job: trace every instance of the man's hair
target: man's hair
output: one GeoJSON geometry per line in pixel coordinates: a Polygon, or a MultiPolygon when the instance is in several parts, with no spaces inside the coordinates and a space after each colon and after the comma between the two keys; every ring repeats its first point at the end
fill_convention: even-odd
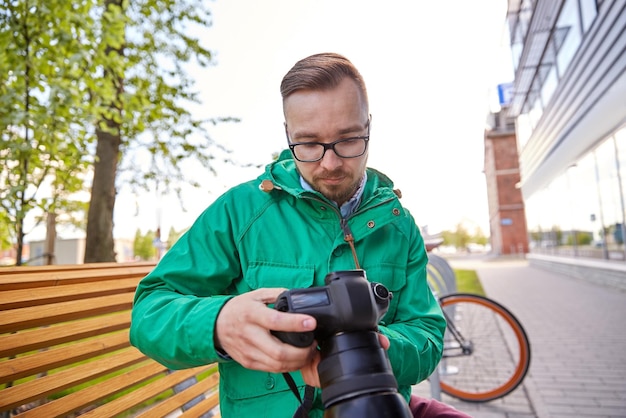
{"type": "Polygon", "coordinates": [[[312,55],[297,62],[287,73],[282,80],[280,88],[283,101],[296,91],[305,89],[310,90],[320,90],[331,89],[338,86],[343,79],[347,77],[355,81],[361,93],[365,104],[368,106],[368,99],[366,87],[363,79],[361,75],[354,65],[346,58],[340,54],[332,53],[321,53],[312,55]]]}

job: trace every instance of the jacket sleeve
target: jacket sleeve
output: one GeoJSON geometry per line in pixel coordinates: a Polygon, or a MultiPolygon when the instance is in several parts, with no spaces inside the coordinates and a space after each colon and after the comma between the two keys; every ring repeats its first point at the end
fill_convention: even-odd
{"type": "Polygon", "coordinates": [[[140,282],[135,295],[130,332],[130,342],[145,354],[172,369],[188,368],[206,364],[220,360],[213,344],[214,326],[219,311],[229,298],[228,289],[234,279],[241,276],[241,272],[232,227],[223,203],[218,200],[201,215],[192,226],[163,257],[155,268],[140,282]]]}
{"type": "Polygon", "coordinates": [[[393,370],[399,385],[413,385],[428,378],[440,361],[443,348],[443,337],[446,325],[441,309],[427,282],[427,266],[428,258],[421,235],[416,225],[412,232],[406,274],[406,286],[399,292],[394,292],[394,298],[399,298],[396,314],[392,321],[380,327],[380,332],[387,336],[391,342],[388,353],[393,370]]]}

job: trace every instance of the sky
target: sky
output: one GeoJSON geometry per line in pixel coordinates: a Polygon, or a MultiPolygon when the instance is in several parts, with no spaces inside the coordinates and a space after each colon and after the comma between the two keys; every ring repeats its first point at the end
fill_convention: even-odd
{"type": "Polygon", "coordinates": [[[402,202],[413,214],[419,226],[427,226],[430,234],[454,229],[459,222],[489,234],[486,182],[483,172],[483,137],[487,113],[495,106],[497,85],[513,79],[505,36],[506,0],[388,1],[354,0],[215,0],[209,3],[213,24],[199,35],[203,45],[213,51],[215,66],[192,70],[203,104],[193,110],[203,117],[230,116],[240,118],[242,122],[217,125],[210,129],[211,138],[233,151],[231,158],[254,167],[216,166],[217,176],[191,162],[186,169],[203,186],[200,190],[184,187],[182,208],[176,196],[151,193],[135,197],[123,186],[119,188],[114,215],[114,238],[133,238],[138,227],[144,232],[160,226],[164,236],[172,228],[179,230],[187,228],[208,205],[229,188],[243,181],[256,178],[275,153],[286,147],[279,87],[282,78],[296,61],[314,53],[337,52],[351,60],[363,75],[368,89],[372,122],[368,165],[388,175],[402,192],[402,202]]]}
{"type": "MultiPolygon", "coordinates": [[[[505,32],[506,0],[391,1],[351,0],[214,0],[209,6],[212,12],[213,25],[201,34],[202,44],[214,52],[215,66],[193,71],[203,104],[196,110],[204,117],[231,116],[240,118],[242,122],[219,125],[211,129],[212,138],[232,150],[232,157],[243,164],[264,165],[271,161],[272,154],[285,148],[282,108],[279,86],[283,76],[296,61],[314,53],[337,52],[351,60],[362,73],[368,88],[372,125],[368,165],[388,175],[402,192],[402,203],[412,212],[419,226],[427,226],[430,233],[454,229],[459,222],[489,234],[486,182],[483,172],[484,155],[483,138],[487,113],[495,109],[497,85],[513,79],[505,32]]],[[[138,226],[144,232],[160,227],[165,235],[172,226],[177,230],[185,229],[209,204],[230,187],[257,176],[263,168],[217,167],[217,176],[190,164],[189,173],[204,186],[199,190],[185,189],[182,209],[177,197],[152,193],[136,198],[122,188],[116,203],[114,236],[132,238],[138,226]]]]}

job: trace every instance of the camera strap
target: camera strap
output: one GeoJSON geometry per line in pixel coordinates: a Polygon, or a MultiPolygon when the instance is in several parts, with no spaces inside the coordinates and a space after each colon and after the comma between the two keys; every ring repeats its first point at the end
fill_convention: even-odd
{"type": "Polygon", "coordinates": [[[301,397],[295,382],[292,377],[289,373],[283,373],[283,376],[288,385],[291,390],[295,395],[300,403],[300,405],[294,414],[292,418],[308,418],[308,412],[312,407],[313,400],[315,388],[307,384],[305,387],[304,401],[301,397]]]}

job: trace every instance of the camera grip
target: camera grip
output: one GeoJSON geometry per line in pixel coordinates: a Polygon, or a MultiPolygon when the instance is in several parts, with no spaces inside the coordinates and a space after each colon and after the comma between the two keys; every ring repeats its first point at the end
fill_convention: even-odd
{"type": "Polygon", "coordinates": [[[301,348],[310,346],[313,342],[315,338],[313,331],[307,332],[297,332],[275,331],[271,331],[271,333],[283,342],[301,348]]]}

